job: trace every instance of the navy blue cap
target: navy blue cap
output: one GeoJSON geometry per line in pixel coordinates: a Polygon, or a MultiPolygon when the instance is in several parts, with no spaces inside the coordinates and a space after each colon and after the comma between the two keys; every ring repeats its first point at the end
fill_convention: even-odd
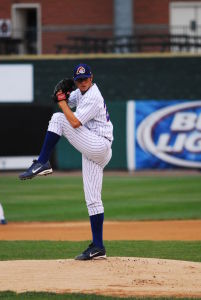
{"type": "Polygon", "coordinates": [[[74,76],[73,78],[75,81],[80,78],[90,78],[92,75],[91,68],[86,64],[81,63],[75,67],[74,70],[74,76]]]}

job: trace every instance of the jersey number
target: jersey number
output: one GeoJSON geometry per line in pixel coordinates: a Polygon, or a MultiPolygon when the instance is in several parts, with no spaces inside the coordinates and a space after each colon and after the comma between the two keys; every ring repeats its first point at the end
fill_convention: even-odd
{"type": "Polygon", "coordinates": [[[110,120],[109,112],[108,111],[105,101],[104,102],[104,108],[106,112],[106,119],[108,123],[110,120]]]}

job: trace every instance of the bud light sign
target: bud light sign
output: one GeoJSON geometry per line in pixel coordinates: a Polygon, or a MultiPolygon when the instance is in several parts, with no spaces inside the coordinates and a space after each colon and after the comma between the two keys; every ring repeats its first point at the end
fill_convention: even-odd
{"type": "Polygon", "coordinates": [[[136,160],[135,158],[136,169],[161,168],[183,167],[190,168],[201,168],[201,101],[135,101],[135,107],[136,115],[135,119],[136,125],[136,143],[135,148],[136,160]]]}

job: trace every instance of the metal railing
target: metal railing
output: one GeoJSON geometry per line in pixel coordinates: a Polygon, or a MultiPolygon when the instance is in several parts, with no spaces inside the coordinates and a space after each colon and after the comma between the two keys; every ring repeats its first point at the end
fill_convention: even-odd
{"type": "Polygon", "coordinates": [[[12,29],[12,33],[10,37],[0,37],[0,54],[39,54],[38,47],[42,47],[42,53],[46,54],[55,54],[68,53],[72,54],[83,53],[129,53],[152,52],[180,52],[184,51],[193,52],[201,52],[201,27],[197,25],[196,30],[192,30],[187,26],[182,26],[172,27],[165,25],[140,25],[133,27],[132,34],[128,35],[114,36],[114,27],[105,25],[97,26],[93,26],[86,25],[81,27],[79,26],[43,26],[40,32],[35,28],[30,28],[22,31],[16,28],[12,29]]]}
{"type": "Polygon", "coordinates": [[[66,43],[57,44],[55,45],[57,54],[62,53],[123,53],[155,52],[156,50],[157,52],[180,51],[190,51],[194,50],[196,51],[201,50],[201,36],[195,36],[179,34],[144,34],[140,35],[125,36],[110,38],[106,37],[84,36],[72,36],[68,37],[66,43]]]}

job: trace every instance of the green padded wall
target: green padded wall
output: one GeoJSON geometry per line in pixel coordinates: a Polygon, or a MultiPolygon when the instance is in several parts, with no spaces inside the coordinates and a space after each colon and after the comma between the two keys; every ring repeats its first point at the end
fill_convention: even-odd
{"type": "Polygon", "coordinates": [[[201,61],[201,56],[164,56],[160,55],[157,57],[129,57],[114,58],[114,55],[110,58],[60,59],[45,59],[40,59],[6,60],[0,62],[2,63],[32,63],[34,66],[34,98],[36,103],[40,104],[44,103],[49,105],[50,97],[55,85],[59,80],[65,77],[72,76],[73,67],[80,62],[85,62],[91,65],[94,75],[95,81],[102,91],[104,98],[108,101],[126,101],[129,99],[172,99],[201,99],[200,69],[201,61]]]}
{"type": "MultiPolygon", "coordinates": [[[[200,68],[201,62],[201,56],[197,55],[183,55],[179,56],[160,54],[157,56],[123,56],[100,57],[93,58],[87,57],[83,58],[61,57],[54,56],[53,58],[42,57],[26,58],[28,57],[2,59],[1,64],[22,64],[31,63],[34,67],[34,102],[26,105],[31,107],[38,106],[45,107],[49,106],[52,110],[56,110],[56,105],[51,102],[51,95],[57,82],[63,78],[72,76],[73,67],[80,62],[86,62],[91,66],[94,74],[94,80],[99,87],[108,106],[114,126],[113,158],[107,167],[109,169],[122,169],[126,168],[126,103],[129,99],[142,100],[151,99],[160,100],[181,99],[196,100],[201,99],[200,68]]],[[[81,155],[63,139],[62,139],[56,149],[56,157],[59,169],[79,169],[81,166],[81,155]]]]}
{"type": "MultiPolygon", "coordinates": [[[[201,99],[200,69],[201,61],[201,57],[167,57],[163,58],[159,57],[158,58],[112,59],[92,59],[87,61],[91,66],[94,73],[94,78],[103,93],[104,98],[108,101],[126,101],[129,99],[201,99]]],[[[35,76],[35,100],[38,102],[48,101],[56,82],[65,77],[72,76],[72,72],[73,66],[79,62],[78,60],[45,60],[47,61],[34,62],[35,76]]]]}

